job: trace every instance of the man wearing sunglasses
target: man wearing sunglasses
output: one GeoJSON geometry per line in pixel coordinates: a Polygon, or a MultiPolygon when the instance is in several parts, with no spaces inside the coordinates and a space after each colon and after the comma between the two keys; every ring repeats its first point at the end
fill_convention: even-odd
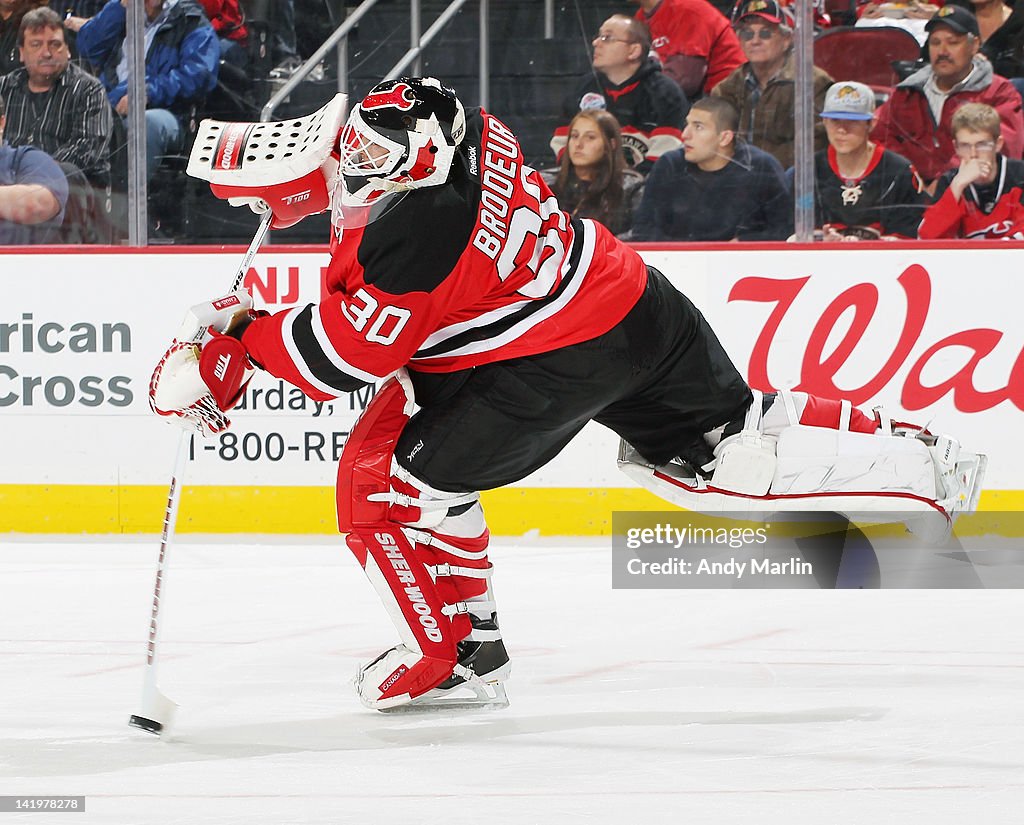
{"type": "Polygon", "coordinates": [[[1024,239],[1024,161],[1006,158],[999,114],[993,107],[980,103],[969,103],[960,107],[952,119],[953,146],[960,161],[959,168],[945,173],[939,181],[937,202],[926,210],[919,232],[919,237],[928,239],[959,238],[1024,239]]]}
{"type": "MultiPolygon", "coordinates": [[[[749,0],[739,9],[734,25],[747,61],[713,89],[713,94],[728,100],[740,114],[739,135],[748,143],[773,155],[785,169],[794,166],[794,147],[795,70],[793,59],[793,33],[790,18],[775,0],[749,0]]],[[[824,71],[816,67],[812,70],[816,111],[822,111],[826,92],[833,79],[824,71]]],[[[825,129],[818,123],[815,128],[815,151],[826,148],[825,129]]]]}

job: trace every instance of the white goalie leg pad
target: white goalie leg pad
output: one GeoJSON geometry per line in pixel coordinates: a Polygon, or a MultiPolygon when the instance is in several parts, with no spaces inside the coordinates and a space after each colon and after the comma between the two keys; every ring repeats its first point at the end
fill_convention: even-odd
{"type": "Polygon", "coordinates": [[[745,495],[761,496],[768,493],[775,476],[777,462],[775,438],[763,435],[761,415],[764,394],[754,389],[752,402],[748,410],[741,433],[721,440],[714,450],[715,459],[712,465],[703,469],[714,469],[710,484],[714,487],[745,495]]]}
{"type": "Polygon", "coordinates": [[[796,495],[845,492],[881,494],[900,493],[932,500],[936,499],[935,475],[931,453],[923,442],[913,438],[838,431],[823,428],[794,425],[782,430],[777,440],[777,467],[769,491],[772,495],[796,495]]]}
{"type": "MultiPolygon", "coordinates": [[[[668,501],[692,511],[758,515],[780,511],[827,511],[878,516],[877,521],[906,521],[906,514],[937,514],[947,527],[957,513],[977,508],[987,458],[962,450],[954,438],[931,435],[904,425],[894,435],[892,421],[879,414],[875,433],[850,430],[851,415],[859,418],[858,427],[872,427],[872,420],[846,403],[833,404],[832,426],[808,426],[799,423],[809,400],[803,393],[779,393],[775,403],[761,417],[762,399],[756,396],[740,433],[723,439],[715,449],[716,460],[701,470],[714,471],[709,481],[682,461],[656,467],[645,461],[628,443],[621,442],[618,467],[633,480],[668,501]]],[[[814,413],[820,414],[822,402],[812,399],[818,406],[814,413]]]]}

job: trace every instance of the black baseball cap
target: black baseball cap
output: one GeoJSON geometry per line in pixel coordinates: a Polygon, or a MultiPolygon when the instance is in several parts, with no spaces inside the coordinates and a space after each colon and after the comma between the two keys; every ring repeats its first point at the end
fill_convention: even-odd
{"type": "Polygon", "coordinates": [[[945,5],[926,23],[925,30],[930,32],[940,25],[944,25],[961,34],[970,34],[976,37],[980,36],[977,19],[972,12],[958,5],[945,5]]]}
{"type": "Polygon", "coordinates": [[[776,0],[747,0],[740,8],[734,19],[734,26],[747,17],[754,16],[759,17],[770,23],[777,24],[788,23],[789,18],[776,0]]]}

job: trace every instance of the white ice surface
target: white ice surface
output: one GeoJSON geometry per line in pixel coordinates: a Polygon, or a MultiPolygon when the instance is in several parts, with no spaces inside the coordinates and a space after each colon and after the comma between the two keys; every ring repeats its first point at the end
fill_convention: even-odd
{"type": "Polygon", "coordinates": [[[0,795],[86,795],[85,814],[0,814],[0,823],[245,823],[606,823],[648,825],[655,823],[1016,823],[1024,800],[1024,607],[1020,591],[611,591],[608,543],[500,543],[493,551],[502,625],[513,662],[510,709],[473,715],[385,716],[363,709],[348,682],[358,665],[396,640],[382,609],[341,541],[310,545],[175,543],[166,591],[160,684],[180,706],[173,737],[156,738],[126,726],[138,706],[156,541],[47,544],[0,540],[0,795]]]}

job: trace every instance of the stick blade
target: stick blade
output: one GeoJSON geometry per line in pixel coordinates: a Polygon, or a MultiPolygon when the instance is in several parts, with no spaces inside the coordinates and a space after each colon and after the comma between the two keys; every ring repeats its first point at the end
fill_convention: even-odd
{"type": "Polygon", "coordinates": [[[173,721],[177,705],[159,690],[154,690],[143,698],[142,709],[139,714],[133,714],[128,721],[130,726],[158,736],[168,732],[173,721]]]}

